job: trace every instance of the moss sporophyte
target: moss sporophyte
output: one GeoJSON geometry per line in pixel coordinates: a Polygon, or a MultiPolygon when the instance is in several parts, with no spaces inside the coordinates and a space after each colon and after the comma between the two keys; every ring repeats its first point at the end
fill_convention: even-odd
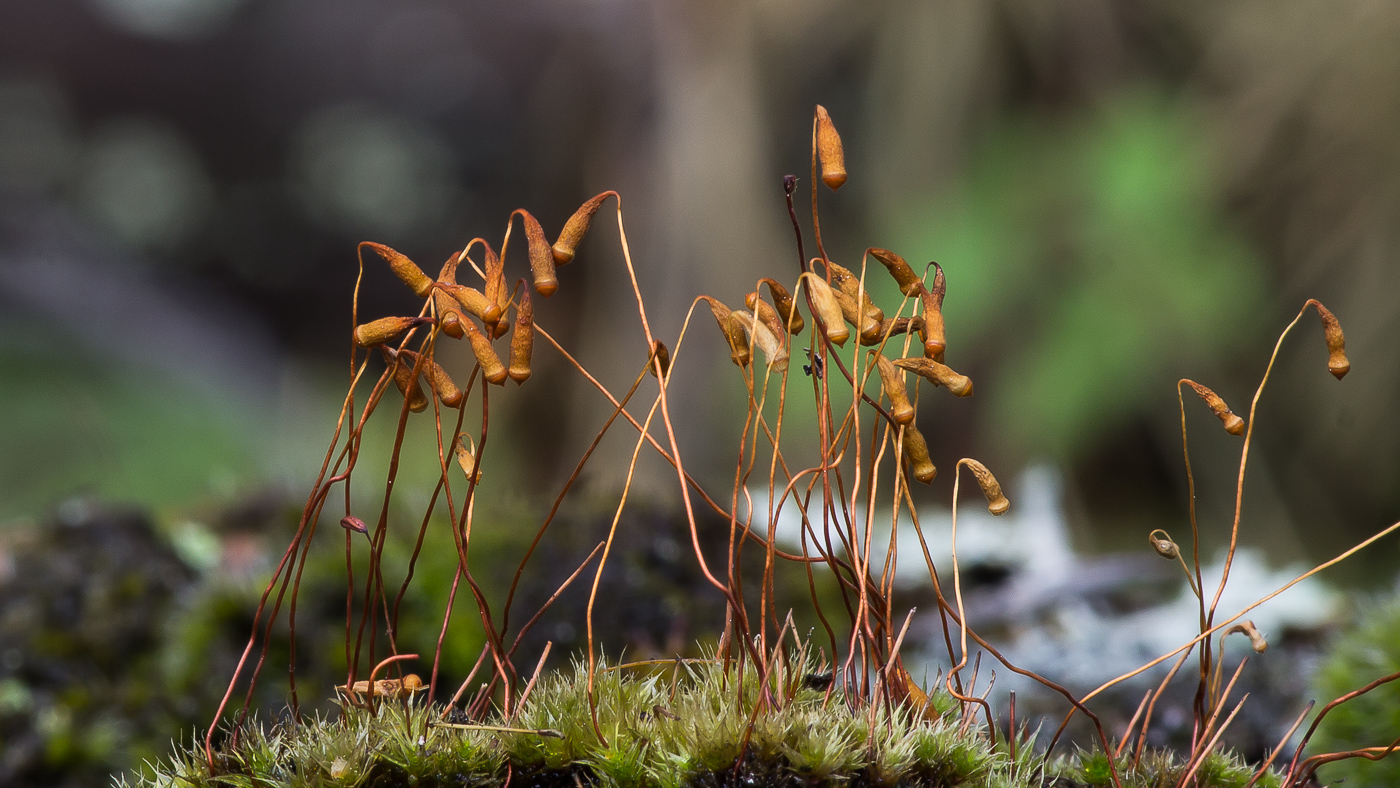
{"type": "MultiPolygon", "coordinates": [[[[935,569],[910,486],[938,475],[918,418],[922,398],[973,395],[973,380],[956,370],[956,325],[950,333],[941,309],[958,269],[929,262],[921,274],[896,252],[873,246],[849,268],[832,261],[822,240],[817,181],[834,191],[848,180],[840,137],[826,109],[815,108],[811,136],[811,231],[817,256],[809,258],[794,202],[797,178],[783,180],[796,246],[796,268],[765,271],[735,310],[713,296],[696,297],[676,338],[655,335],[627,241],[621,195],[605,191],[582,204],[550,245],[542,225],[524,209],[512,213],[498,251],[483,237],[448,257],[435,279],[404,255],[380,244],[364,243],[353,305],[349,384],[332,437],[294,533],[261,597],[250,634],[217,713],[200,743],[123,785],[373,785],[690,786],[846,784],[954,786],[1301,786],[1332,760],[1386,756],[1395,745],[1313,754],[1292,742],[1306,709],[1260,762],[1247,765],[1219,745],[1247,698],[1234,695],[1247,661],[1227,659],[1221,641],[1239,632],[1262,654],[1268,641],[1245,616],[1279,593],[1399,529],[1399,522],[1238,611],[1219,607],[1239,539],[1244,478],[1258,405],[1286,336],[1310,308],[1321,316],[1330,372],[1340,379],[1349,369],[1340,322],[1321,304],[1309,300],[1280,336],[1246,416],[1236,415],[1212,389],[1188,379],[1178,385],[1191,531],[1189,550],[1158,529],[1148,536],[1151,549],[1182,567],[1199,609],[1200,631],[1177,647],[1083,695],[1012,663],[968,622],[957,549],[959,493],[966,478],[978,484],[994,516],[1012,507],[991,468],[973,458],[952,459],[952,580],[935,569]],[[539,523],[504,595],[481,581],[471,556],[478,491],[500,441],[490,437],[492,403],[530,381],[537,338],[604,398],[612,411],[539,523]],[[595,626],[600,584],[617,552],[619,528],[642,453],[656,453],[673,471],[692,566],[725,605],[724,625],[699,658],[604,661],[595,626]],[[570,284],[565,270],[609,197],[643,344],[626,390],[591,373],[551,332],[548,299],[570,284]],[[668,394],[697,309],[707,307],[719,331],[702,330],[698,354],[726,348],[747,393],[731,491],[713,494],[689,472],[677,441],[675,404],[668,394]],[[295,670],[296,601],[315,533],[326,517],[339,518],[346,560],[345,677],[338,687],[311,687],[317,699],[335,694],[338,711],[328,718],[303,713],[295,670]],[[631,460],[605,534],[524,622],[512,613],[527,565],[562,535],[550,528],[604,436],[616,427],[632,438],[631,460]],[[1203,584],[1182,385],[1191,388],[1242,444],[1224,576],[1214,589],[1203,584]],[[895,538],[883,549],[873,538],[881,509],[891,530],[912,521],[932,592],[925,611],[952,667],[934,678],[911,675],[901,655],[917,611],[895,601],[895,538]],[[434,643],[406,643],[399,613],[430,528],[449,531],[457,560],[434,643]],[[389,531],[413,533],[392,511],[400,456],[408,449],[436,453],[439,474],[406,561],[386,560],[389,531]],[[1011,701],[1004,717],[987,700],[991,679],[980,668],[982,654],[1062,698],[1065,717],[1055,730],[1030,731],[1011,701]],[[1190,745],[1175,754],[1145,747],[1158,701],[1170,680],[1195,657],[1190,745]],[[284,621],[292,642],[287,713],[272,724],[258,723],[250,708],[274,628],[284,621]],[[526,636],[559,601],[581,603],[585,648],[566,669],[546,670],[552,642],[522,651],[526,636]],[[422,301],[417,314],[368,317],[358,312],[366,248],[422,301]],[[349,493],[371,417],[396,423],[382,494],[373,504],[349,493]],[[1136,676],[1171,665],[1125,726],[1111,731],[1092,706],[1104,692],[1136,676]],[[474,665],[455,688],[443,683],[447,633],[462,626],[480,629],[480,651],[447,657],[474,665]],[[779,549],[774,524],[785,509],[801,513],[801,552],[779,549]],[[509,283],[511,227],[521,217],[530,277],[509,283]],[[1068,755],[1055,748],[1074,715],[1088,719],[1093,738],[1068,755]],[[877,306],[871,277],[889,275],[902,299],[877,306]],[[790,425],[789,397],[812,397],[811,421],[790,425]],[[409,446],[409,420],[432,419],[428,446],[409,446]],[[805,587],[808,609],[790,610],[780,589],[805,587]],[[451,618],[459,589],[477,609],[467,621],[451,618]],[[766,506],[755,508],[748,490],[767,485],[766,506]],[[463,339],[471,356],[437,351],[463,339]]],[[[1387,675],[1328,704],[1312,725],[1342,703],[1400,676],[1387,675]]]]}

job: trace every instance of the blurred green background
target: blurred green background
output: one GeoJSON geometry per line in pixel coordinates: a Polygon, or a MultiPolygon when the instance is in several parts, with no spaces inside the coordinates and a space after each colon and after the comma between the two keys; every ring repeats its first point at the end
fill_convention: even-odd
{"type": "MultiPolygon", "coordinates": [[[[977,380],[977,397],[954,418],[923,415],[935,459],[974,455],[1006,473],[1043,460],[1063,469],[1075,549],[1090,553],[1137,547],[1151,527],[1181,528],[1186,494],[1174,382],[1183,375],[1210,385],[1243,414],[1279,331],[1309,296],[1323,300],[1342,320],[1354,371],[1340,384],[1325,375],[1323,342],[1310,315],[1285,347],[1259,412],[1242,539],[1278,563],[1325,559],[1394,520],[1400,507],[1400,134],[1400,8],[1384,3],[949,0],[945,2],[530,0],[508,4],[415,0],[0,0],[0,534],[22,532],[83,501],[142,509],[188,565],[216,572],[240,567],[228,535],[255,530],[280,545],[329,439],[344,383],[356,241],[380,240],[430,269],[476,234],[498,239],[511,208],[528,207],[552,235],[581,201],[606,188],[624,194],[632,250],[656,330],[674,338],[692,298],[703,291],[735,305],[761,275],[791,280],[795,254],[780,182],[785,173],[807,180],[810,109],[824,103],[843,134],[852,179],[839,194],[821,193],[827,251],[852,268],[866,246],[888,246],[913,261],[940,260],[948,274],[949,363],[977,380]],[[253,525],[227,526],[252,502],[265,502],[253,525]]],[[[502,524],[530,519],[565,478],[609,408],[542,345],[532,383],[493,402],[497,463],[483,506],[502,524]]],[[[645,355],[611,222],[600,222],[554,298],[537,306],[538,319],[604,380],[624,391],[645,355]]],[[[699,331],[686,354],[679,437],[695,473],[725,489],[737,436],[744,411],[735,385],[704,385],[732,372],[717,337],[699,331]]],[[[1188,403],[1207,548],[1219,547],[1229,525],[1237,447],[1203,408],[1188,403]]],[[[583,480],[584,495],[606,497],[621,481],[632,439],[619,433],[583,480]]],[[[1335,581],[1373,590],[1390,584],[1399,550],[1391,543],[1364,555],[1335,581]]],[[[369,267],[361,314],[379,316],[412,308],[411,296],[377,266],[369,267]]],[[[663,511],[678,500],[671,471],[647,458],[637,494],[663,511]]],[[[402,494],[419,502],[429,493],[435,456],[409,457],[402,494]]],[[[923,495],[946,501],[951,476],[923,495]]]]}

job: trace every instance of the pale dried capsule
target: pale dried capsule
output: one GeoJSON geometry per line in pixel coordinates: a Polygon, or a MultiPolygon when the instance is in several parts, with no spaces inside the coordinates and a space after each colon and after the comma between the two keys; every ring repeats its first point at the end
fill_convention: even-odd
{"type": "MultiPolygon", "coordinates": [[[[861,309],[853,291],[849,289],[853,278],[848,270],[831,263],[831,282],[833,294],[844,321],[857,329],[860,341],[866,344],[873,344],[878,336],[880,320],[876,318],[876,312],[883,319],[883,313],[877,310],[873,312],[861,309]]],[[[822,260],[815,257],[810,263],[814,266],[822,260]]]]}
{"type": "Polygon", "coordinates": [[[491,342],[484,334],[472,321],[462,321],[474,354],[481,367],[483,376],[489,383],[496,385],[503,385],[508,373],[492,346],[491,342]]]}
{"type": "MultiPolygon", "coordinates": [[[[416,674],[408,674],[402,679],[382,679],[371,682],[363,680],[355,682],[348,687],[339,685],[337,689],[352,695],[359,696],[369,695],[402,699],[407,697],[413,693],[428,689],[416,674]]],[[[348,765],[343,760],[338,758],[334,763],[340,765],[343,774],[348,765]]],[[[336,771],[333,764],[332,772],[336,771]]]]}
{"type": "Polygon", "coordinates": [[[1155,529],[1148,535],[1149,543],[1154,551],[1161,557],[1171,560],[1177,560],[1180,555],[1179,547],[1170,537],[1168,533],[1162,529],[1155,529]]]}
{"type": "Polygon", "coordinates": [[[525,230],[534,287],[539,294],[547,298],[557,291],[558,285],[554,255],[541,225],[533,215],[526,211],[520,210],[525,230]]]}
{"type": "Polygon", "coordinates": [[[862,289],[860,278],[853,272],[831,261],[826,261],[831,270],[831,283],[841,292],[853,299],[859,297],[861,306],[866,315],[861,318],[864,322],[872,318],[876,324],[884,320],[884,312],[874,304],[870,296],[868,284],[862,289]]]}
{"type": "Polygon", "coordinates": [[[740,367],[746,367],[751,359],[748,342],[741,324],[730,319],[732,310],[716,299],[703,295],[699,297],[707,302],[715,319],[731,350],[731,360],[740,367]]]}
{"type": "Polygon", "coordinates": [[[788,365],[789,355],[783,343],[775,333],[752,313],[745,310],[733,310],[729,316],[730,321],[737,324],[752,337],[754,345],[763,352],[769,367],[779,371],[786,369],[788,365]]]}
{"type": "Polygon", "coordinates": [[[811,300],[828,340],[838,345],[844,345],[850,334],[843,321],[843,314],[841,305],[837,298],[836,294],[824,279],[810,272],[804,272],[800,278],[805,281],[811,300]]]}
{"type": "Polygon", "coordinates": [[[906,386],[901,375],[896,367],[885,356],[876,354],[876,361],[885,394],[891,403],[891,416],[897,424],[908,425],[914,421],[915,411],[908,397],[906,386]]]}
{"type": "Polygon", "coordinates": [[[354,331],[354,340],[357,345],[364,348],[381,345],[394,339],[415,326],[431,323],[432,319],[417,317],[386,317],[357,326],[354,331]]]}
{"type": "Polygon", "coordinates": [[[453,298],[440,288],[434,288],[433,299],[439,326],[442,332],[455,339],[460,339],[464,334],[464,330],[461,324],[465,318],[461,314],[462,308],[453,298]]]}
{"type": "Polygon", "coordinates": [[[588,231],[591,220],[608,196],[616,196],[616,192],[608,191],[595,196],[583,204],[568,220],[552,248],[552,254],[557,265],[567,264],[575,257],[577,246],[588,231]]]}
{"type": "Polygon", "coordinates": [[[396,386],[407,401],[410,412],[420,412],[426,409],[429,403],[411,363],[406,363],[405,359],[399,358],[397,353],[384,346],[380,346],[387,365],[391,366],[393,370],[393,378],[396,386]]]}
{"type": "Polygon", "coordinates": [[[433,284],[433,280],[426,275],[420,268],[407,257],[387,246],[372,242],[363,242],[360,246],[368,246],[381,256],[389,265],[395,276],[409,286],[417,297],[426,297],[433,284]]]}
{"type": "Polygon", "coordinates": [[[902,294],[909,297],[917,296],[923,289],[922,281],[917,274],[901,256],[887,249],[872,247],[866,251],[884,266],[896,282],[902,294]]]}
{"type": "Polygon", "coordinates": [[[480,483],[482,470],[476,454],[474,442],[468,434],[460,433],[454,443],[454,454],[459,466],[469,481],[480,483]]]}
{"type": "Polygon", "coordinates": [[[757,290],[746,295],[745,304],[776,337],[780,338],[786,335],[786,330],[780,317],[774,307],[761,299],[757,290]]]}
{"type": "Polygon", "coordinates": [[[1267,640],[1264,637],[1258,630],[1252,620],[1245,620],[1243,622],[1233,625],[1224,631],[1222,639],[1230,634],[1237,633],[1245,634],[1249,639],[1253,650],[1257,653],[1262,653],[1267,650],[1268,646],[1267,640]]]}
{"type": "Polygon", "coordinates": [[[940,363],[927,358],[902,358],[892,361],[896,366],[912,371],[935,384],[947,387],[951,393],[959,397],[971,396],[973,392],[972,381],[967,377],[940,363]]]}
{"type": "Polygon", "coordinates": [[[930,484],[936,476],[937,472],[936,468],[931,460],[929,451],[925,439],[912,423],[903,428],[902,448],[905,456],[909,463],[911,472],[917,480],[925,484],[930,484]]]}
{"type": "Polygon", "coordinates": [[[511,341],[510,362],[508,376],[518,384],[521,384],[531,376],[531,365],[534,337],[532,300],[529,290],[521,279],[520,302],[516,310],[516,321],[511,341]]]}
{"type": "Polygon", "coordinates": [[[1315,307],[1321,320],[1324,332],[1324,337],[1329,354],[1328,367],[1330,373],[1340,380],[1350,371],[1350,363],[1345,354],[1345,339],[1339,322],[1333,313],[1320,303],[1314,300],[1307,302],[1315,307]]]}
{"type": "Polygon", "coordinates": [[[655,340],[653,344],[653,348],[652,352],[649,356],[647,368],[648,372],[654,377],[657,375],[656,366],[659,362],[662,377],[669,373],[670,357],[667,347],[660,340],[655,340]]]}
{"type": "Polygon", "coordinates": [[[1228,433],[1236,436],[1243,434],[1246,425],[1243,419],[1231,411],[1222,398],[1209,388],[1189,379],[1181,379],[1203,400],[1222,423],[1228,433]]]}
{"type": "Polygon", "coordinates": [[[765,278],[759,281],[767,285],[776,310],[788,332],[794,335],[800,334],[805,329],[805,324],[801,314],[797,311],[792,297],[782,284],[770,278],[765,278]]]}
{"type": "Polygon", "coordinates": [[[404,350],[399,353],[402,363],[419,365],[423,375],[438,398],[444,405],[450,408],[456,408],[462,403],[463,394],[443,368],[430,358],[419,363],[418,354],[411,351],[404,350]]]}
{"type": "Polygon", "coordinates": [[[822,181],[833,190],[839,189],[847,180],[842,144],[838,133],[826,109],[820,105],[816,105],[817,136],[817,151],[822,170],[822,181]]]}
{"type": "Polygon", "coordinates": [[[920,294],[924,321],[923,326],[924,350],[925,356],[942,364],[946,347],[945,324],[941,310],[946,292],[946,280],[941,266],[934,261],[935,275],[934,282],[930,288],[921,289],[920,294]]]}
{"type": "Polygon", "coordinates": [[[1000,516],[1010,509],[1010,504],[994,475],[981,462],[971,459],[967,459],[963,461],[972,472],[988,503],[988,511],[995,516],[1000,516]]]}

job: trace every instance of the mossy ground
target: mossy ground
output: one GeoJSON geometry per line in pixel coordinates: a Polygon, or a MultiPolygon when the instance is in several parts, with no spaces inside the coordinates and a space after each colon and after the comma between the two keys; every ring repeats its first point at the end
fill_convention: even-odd
{"type": "MultiPolygon", "coordinates": [[[[753,714],[760,695],[753,671],[727,673],[715,663],[689,663],[680,670],[637,675],[634,669],[598,671],[596,682],[597,728],[592,721],[584,667],[543,676],[523,707],[508,720],[497,714],[492,724],[549,732],[545,734],[449,727],[440,723],[441,708],[412,701],[382,701],[373,712],[345,705],[337,718],[247,725],[235,742],[217,751],[213,772],[197,746],[117,782],[124,787],[225,786],[462,786],[530,788],[722,788],[831,785],[993,788],[1111,786],[1105,756],[1083,751],[1046,762],[1025,739],[1014,763],[1002,738],[993,743],[984,726],[960,719],[951,697],[934,694],[929,715],[901,707],[850,705],[841,696],[804,688],[778,694],[778,701],[753,714]]],[[[1171,786],[1179,779],[1183,765],[1167,753],[1149,753],[1134,770],[1125,758],[1119,768],[1125,786],[1171,786]]],[[[1254,771],[1229,755],[1214,754],[1200,769],[1200,787],[1243,788],[1254,771]]],[[[1270,788],[1280,783],[1272,774],[1257,784],[1270,788]]]]}

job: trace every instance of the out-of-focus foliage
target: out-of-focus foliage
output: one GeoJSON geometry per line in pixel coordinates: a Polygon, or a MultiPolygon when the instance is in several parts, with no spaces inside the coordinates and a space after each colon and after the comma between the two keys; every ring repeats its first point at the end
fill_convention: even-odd
{"type": "MultiPolygon", "coordinates": [[[[1392,600],[1363,612],[1356,627],[1338,638],[1317,673],[1314,681],[1317,697],[1329,700],[1358,689],[1381,677],[1400,671],[1400,601],[1392,600]]],[[[1330,711],[1320,724],[1307,753],[1312,754],[1388,745],[1400,735],[1400,685],[1394,682],[1381,686],[1330,711]]],[[[1355,759],[1324,766],[1318,774],[1326,784],[1336,784],[1343,780],[1348,787],[1379,788],[1400,784],[1400,758],[1393,756],[1377,762],[1355,759]]]]}
{"type": "Polygon", "coordinates": [[[956,296],[946,306],[960,356],[991,372],[986,433],[1025,451],[1071,456],[1132,416],[1144,398],[1170,389],[1173,371],[1211,363],[1250,336],[1263,289],[1260,265],[1245,240],[1222,224],[1212,152],[1189,111],[1161,97],[1129,93],[1083,116],[1057,120],[1020,118],[986,141],[971,163],[963,186],[904,217],[892,230],[907,255],[943,261],[956,296]]]}

